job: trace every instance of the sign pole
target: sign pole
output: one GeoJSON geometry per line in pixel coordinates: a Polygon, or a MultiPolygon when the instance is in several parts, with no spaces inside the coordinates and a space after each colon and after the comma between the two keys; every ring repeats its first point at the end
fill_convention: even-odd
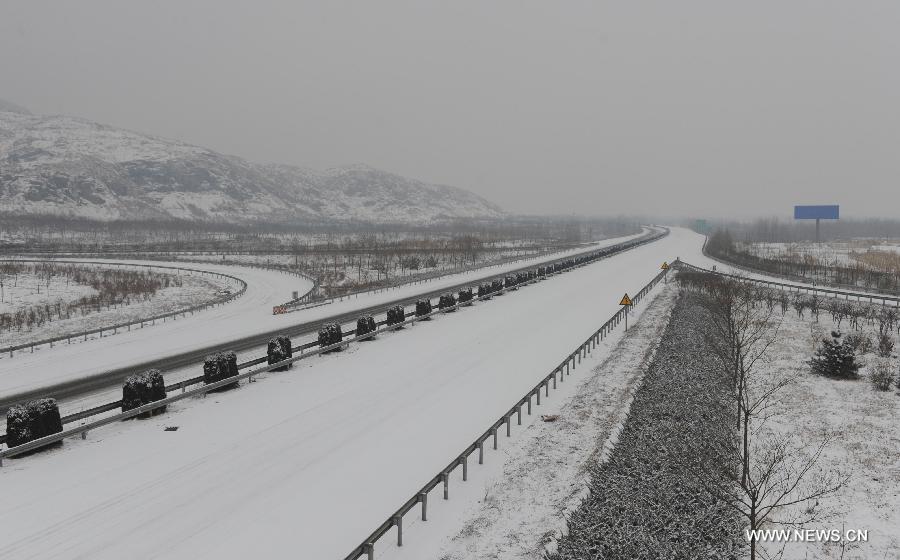
{"type": "Polygon", "coordinates": [[[628,308],[632,305],[632,301],[627,292],[620,301],[620,305],[624,307],[625,323],[625,330],[627,333],[628,327],[628,308]]]}

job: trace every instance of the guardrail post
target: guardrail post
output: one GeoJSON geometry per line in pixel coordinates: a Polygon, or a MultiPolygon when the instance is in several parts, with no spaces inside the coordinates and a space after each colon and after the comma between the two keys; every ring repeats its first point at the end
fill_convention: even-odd
{"type": "Polygon", "coordinates": [[[483,441],[479,441],[478,443],[479,459],[479,464],[483,464],[483,441]]]}
{"type": "Polygon", "coordinates": [[[522,419],[521,411],[522,409],[521,404],[517,406],[517,425],[521,425],[521,417],[522,419]]]}
{"type": "Polygon", "coordinates": [[[498,444],[497,429],[495,426],[492,430],[493,442],[493,448],[495,451],[498,447],[498,444]]]}
{"type": "Polygon", "coordinates": [[[427,493],[419,493],[419,500],[422,506],[422,511],[421,509],[422,517],[422,521],[427,521],[427,493]]]}
{"type": "Polygon", "coordinates": [[[467,456],[465,455],[460,458],[460,459],[462,463],[463,473],[463,482],[467,481],[467,456]]]}
{"type": "Polygon", "coordinates": [[[394,524],[397,529],[397,546],[402,548],[402,516],[394,516],[394,524]]]}
{"type": "Polygon", "coordinates": [[[557,381],[556,376],[556,372],[554,369],[553,376],[553,389],[556,390],[557,388],[557,381]]]}
{"type": "Polygon", "coordinates": [[[511,415],[507,415],[504,419],[504,420],[506,427],[506,436],[509,437],[511,436],[511,424],[510,426],[511,415]]]}
{"type": "Polygon", "coordinates": [[[527,414],[530,415],[532,414],[531,395],[530,393],[528,396],[528,401],[527,414]]]}
{"type": "Polygon", "coordinates": [[[540,388],[539,386],[535,392],[536,396],[536,405],[539,406],[540,406],[540,388]]]}

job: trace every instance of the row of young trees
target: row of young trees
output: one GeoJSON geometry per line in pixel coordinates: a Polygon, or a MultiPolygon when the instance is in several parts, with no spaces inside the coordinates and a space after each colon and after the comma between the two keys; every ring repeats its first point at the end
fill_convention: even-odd
{"type": "Polygon", "coordinates": [[[85,316],[114,306],[130,304],[134,301],[148,301],[161,289],[182,285],[182,278],[178,275],[140,270],[113,268],[101,268],[74,264],[54,263],[27,263],[5,262],[0,265],[0,289],[5,297],[11,300],[13,291],[27,290],[34,294],[44,293],[49,297],[40,303],[22,305],[10,312],[0,313],[0,332],[31,330],[51,322],[76,316],[85,316]],[[66,290],[71,284],[92,288],[94,293],[73,299],[66,297],[66,290]],[[52,298],[52,290],[63,292],[58,297],[52,298]]]}
{"type": "Polygon", "coordinates": [[[820,283],[857,287],[889,293],[900,293],[900,277],[893,268],[893,263],[885,270],[872,265],[882,260],[872,260],[876,257],[856,257],[852,263],[832,262],[825,262],[810,255],[786,255],[775,257],[760,256],[742,249],[736,244],[730,230],[715,230],[708,240],[706,249],[710,255],[742,267],[776,275],[820,283]]]}
{"type": "Polygon", "coordinates": [[[817,500],[837,492],[847,481],[838,471],[822,469],[818,464],[823,452],[834,436],[824,433],[808,453],[793,434],[778,434],[764,427],[775,411],[776,395],[794,382],[795,375],[777,375],[765,367],[768,352],[779,336],[780,320],[761,290],[750,284],[716,275],[683,270],[677,275],[683,288],[704,294],[711,318],[706,343],[720,361],[722,374],[728,378],[729,399],[734,405],[733,425],[720,427],[729,432],[728,443],[718,450],[720,457],[714,469],[698,463],[688,465],[702,482],[704,489],[714,498],[728,504],[745,520],[750,530],[750,559],[756,560],[758,545],[754,531],[772,523],[800,526],[814,521],[818,517],[817,500]],[[809,504],[800,516],[781,515],[798,504],[809,504]]]}

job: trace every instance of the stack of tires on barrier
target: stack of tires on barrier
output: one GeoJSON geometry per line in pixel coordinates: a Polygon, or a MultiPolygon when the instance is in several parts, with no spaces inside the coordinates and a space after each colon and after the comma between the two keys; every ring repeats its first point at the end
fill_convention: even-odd
{"type": "Polygon", "coordinates": [[[377,325],[375,319],[371,316],[363,316],[358,319],[355,334],[358,337],[376,333],[377,325]]]}
{"type": "MultiPolygon", "coordinates": [[[[267,355],[267,363],[270,365],[275,364],[288,359],[292,358],[292,344],[290,338],[286,336],[280,335],[273,338],[268,342],[267,355]]],[[[293,363],[271,369],[271,371],[284,371],[292,367],[293,363]]]]}
{"type": "MultiPolygon", "coordinates": [[[[203,365],[204,381],[205,384],[212,384],[238,375],[237,357],[234,351],[228,351],[215,354],[207,357],[203,365]]],[[[237,382],[221,387],[224,389],[237,386],[237,382]]]]}
{"type": "MultiPolygon", "coordinates": [[[[432,305],[430,299],[421,299],[416,302],[415,311],[415,317],[421,317],[429,315],[432,311],[432,305]]],[[[431,317],[425,317],[429,319],[431,317]]]]}
{"type": "Polygon", "coordinates": [[[12,448],[48,436],[58,433],[63,430],[59,410],[55,399],[48,398],[31,401],[27,403],[10,407],[7,412],[7,447],[12,448]]]}
{"type": "Polygon", "coordinates": [[[386,324],[389,326],[397,325],[403,323],[405,320],[405,310],[403,306],[398,305],[388,309],[387,311],[386,324]]]}
{"type": "Polygon", "coordinates": [[[472,288],[469,288],[458,291],[458,303],[462,304],[470,302],[473,300],[473,292],[472,288]]]}
{"type": "Polygon", "coordinates": [[[447,309],[454,308],[457,302],[456,297],[450,293],[440,295],[438,307],[441,310],[447,309]]]}
{"type": "MultiPolygon", "coordinates": [[[[162,400],[167,397],[166,389],[162,373],[156,369],[152,369],[145,372],[131,375],[125,381],[123,385],[122,412],[126,412],[156,401],[162,400]]],[[[148,417],[154,414],[165,412],[166,406],[164,405],[142,414],[143,417],[148,417]]]]}
{"type": "Polygon", "coordinates": [[[492,287],[490,283],[483,283],[478,286],[477,294],[479,298],[486,299],[490,299],[491,295],[493,291],[492,287]]]}
{"type": "MultiPolygon", "coordinates": [[[[343,338],[340,324],[336,323],[327,323],[321,327],[318,333],[318,345],[322,348],[341,343],[343,338]]],[[[340,350],[340,345],[334,349],[335,350],[340,350]]]]}

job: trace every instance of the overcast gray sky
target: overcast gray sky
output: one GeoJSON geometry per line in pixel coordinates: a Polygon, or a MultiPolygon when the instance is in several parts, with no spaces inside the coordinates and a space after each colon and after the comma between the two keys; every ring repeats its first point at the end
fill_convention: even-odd
{"type": "Polygon", "coordinates": [[[56,2],[0,0],[0,96],[39,113],[62,113],[191,142],[255,160],[285,162],[318,168],[361,162],[409,176],[471,189],[516,212],[593,214],[650,213],[710,216],[788,215],[794,203],[840,203],[845,215],[897,216],[900,193],[900,1],[882,1],[540,1],[366,1],[350,2],[98,1],[56,2]]]}

